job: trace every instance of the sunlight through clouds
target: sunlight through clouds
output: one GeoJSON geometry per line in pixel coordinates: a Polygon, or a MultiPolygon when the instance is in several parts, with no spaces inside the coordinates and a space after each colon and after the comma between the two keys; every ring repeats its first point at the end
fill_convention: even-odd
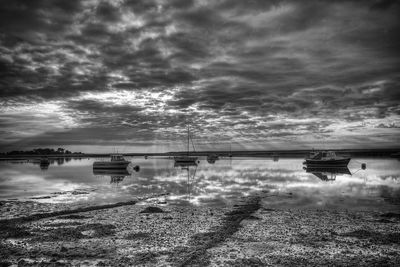
{"type": "Polygon", "coordinates": [[[188,122],[191,126],[200,146],[210,148],[218,139],[225,148],[230,144],[236,149],[306,148],[328,146],[356,147],[362,145],[372,147],[388,147],[399,142],[399,83],[398,33],[399,20],[397,14],[400,8],[396,2],[381,6],[374,1],[357,2],[351,1],[253,1],[246,3],[226,0],[218,1],[73,1],[62,4],[58,2],[26,2],[18,0],[12,4],[1,6],[0,13],[2,22],[0,38],[1,111],[0,120],[6,130],[0,133],[3,147],[19,146],[25,143],[42,145],[53,138],[68,146],[68,135],[71,144],[88,146],[105,140],[95,135],[99,128],[107,133],[107,142],[157,143],[157,148],[170,149],[182,136],[188,122]]]}

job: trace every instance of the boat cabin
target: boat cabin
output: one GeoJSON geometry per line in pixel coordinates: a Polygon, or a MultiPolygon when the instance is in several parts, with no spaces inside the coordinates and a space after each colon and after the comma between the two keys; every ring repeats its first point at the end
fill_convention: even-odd
{"type": "Polygon", "coordinates": [[[124,155],[118,154],[114,154],[110,155],[111,157],[111,161],[123,161],[125,160],[123,156],[124,155]]]}
{"type": "Polygon", "coordinates": [[[324,151],[320,152],[314,152],[310,154],[310,158],[313,159],[332,159],[336,158],[336,156],[335,152],[331,151],[324,151]]]}

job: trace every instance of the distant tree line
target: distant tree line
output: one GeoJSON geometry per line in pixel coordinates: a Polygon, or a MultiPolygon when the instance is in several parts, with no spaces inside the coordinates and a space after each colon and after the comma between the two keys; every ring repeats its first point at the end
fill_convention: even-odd
{"type": "Polygon", "coordinates": [[[6,155],[59,155],[78,154],[82,154],[82,152],[72,152],[63,148],[57,148],[56,150],[52,148],[39,148],[35,149],[27,151],[12,151],[4,153],[1,154],[6,155]]]}

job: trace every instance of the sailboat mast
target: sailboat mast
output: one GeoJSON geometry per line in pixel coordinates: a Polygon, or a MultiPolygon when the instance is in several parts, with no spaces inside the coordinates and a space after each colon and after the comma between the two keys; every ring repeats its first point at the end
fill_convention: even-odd
{"type": "Polygon", "coordinates": [[[187,131],[188,129],[188,133],[187,148],[187,154],[189,157],[189,137],[190,135],[189,126],[188,124],[188,128],[187,131]]]}

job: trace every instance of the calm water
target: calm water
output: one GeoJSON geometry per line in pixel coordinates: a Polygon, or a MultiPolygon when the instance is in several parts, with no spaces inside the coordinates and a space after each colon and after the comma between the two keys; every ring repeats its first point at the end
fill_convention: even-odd
{"type": "Polygon", "coordinates": [[[302,159],[280,159],[276,161],[269,159],[246,159],[220,160],[211,165],[203,158],[198,166],[187,169],[174,166],[173,160],[163,159],[150,159],[126,158],[141,167],[138,172],[129,169],[130,173],[93,173],[92,165],[95,159],[65,160],[54,161],[46,170],[42,170],[37,161],[0,161],[0,199],[34,200],[40,202],[67,203],[110,203],[129,200],[135,197],[153,193],[171,193],[164,199],[167,204],[223,205],[237,201],[240,197],[260,193],[267,194],[266,200],[270,206],[308,207],[386,210],[399,210],[400,198],[400,161],[393,159],[352,159],[347,169],[335,171],[329,170],[303,170],[302,159]],[[366,162],[367,170],[360,170],[361,162],[366,162]]]}

